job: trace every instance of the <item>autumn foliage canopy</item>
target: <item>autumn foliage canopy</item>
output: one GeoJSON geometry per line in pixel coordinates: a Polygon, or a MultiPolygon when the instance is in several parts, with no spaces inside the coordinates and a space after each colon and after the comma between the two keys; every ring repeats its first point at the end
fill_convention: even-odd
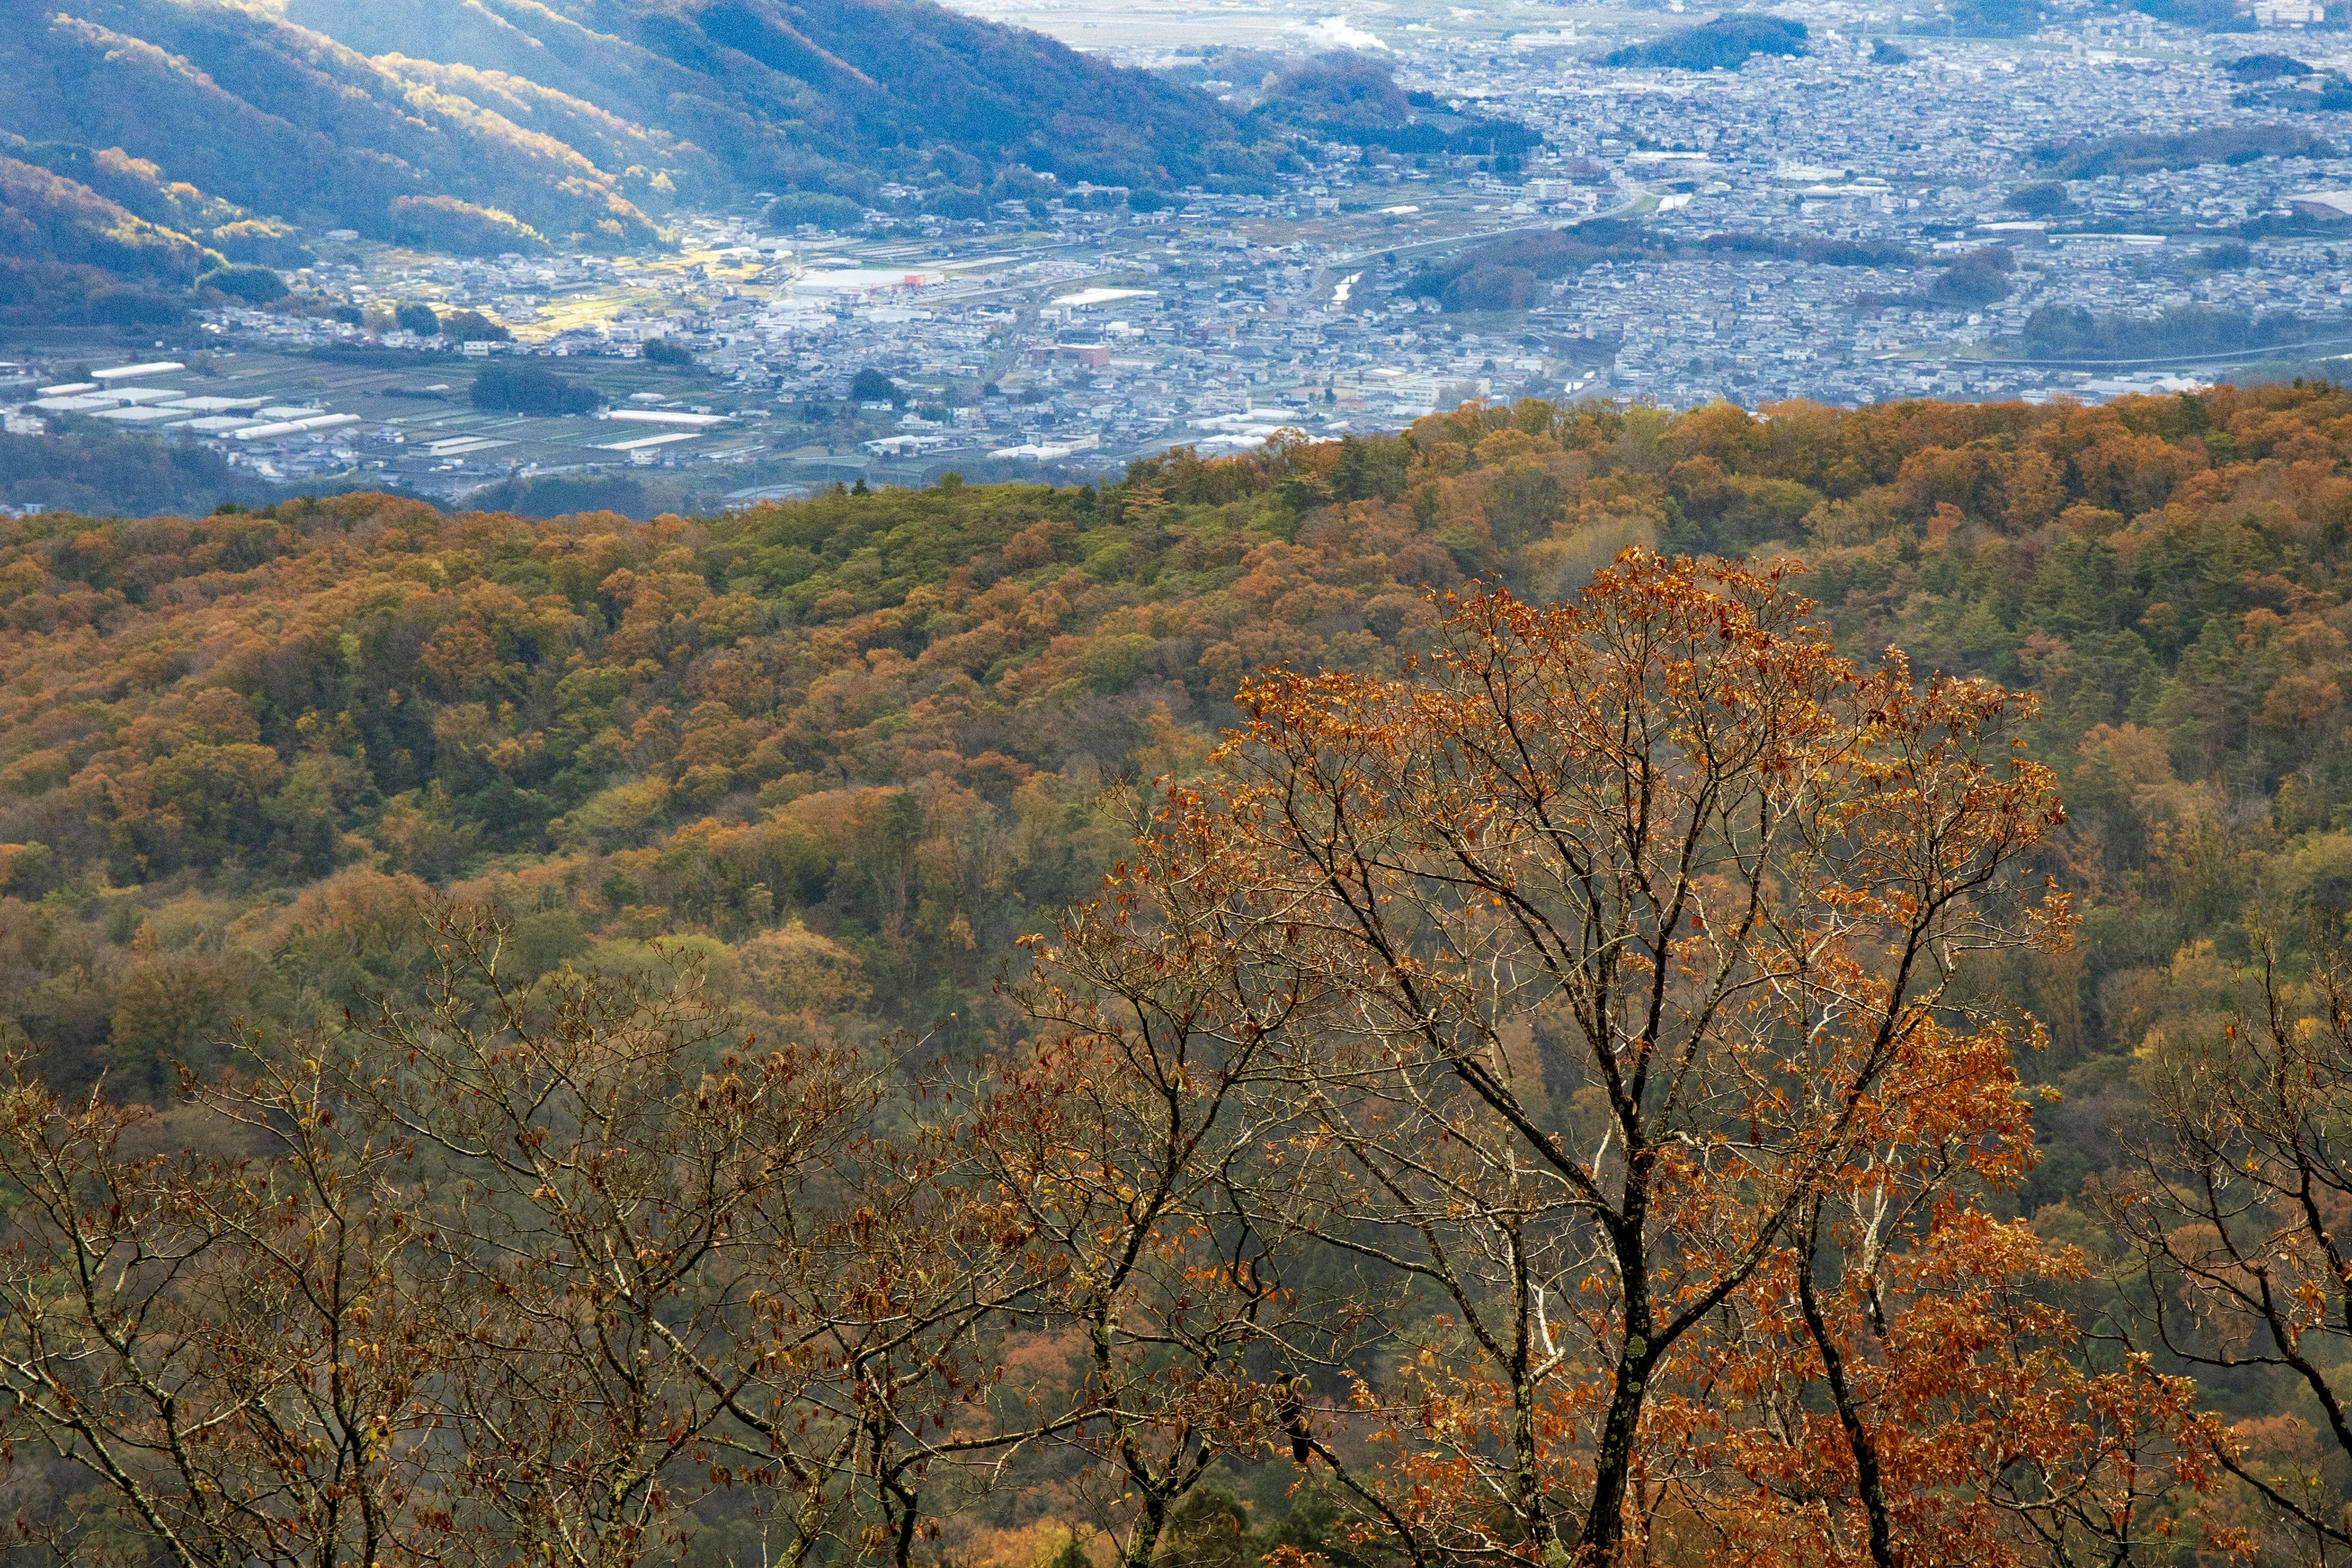
{"type": "Polygon", "coordinates": [[[873,1563],[962,1568],[2340,1562],[2352,1484],[2352,1200],[2336,1144],[2352,1105],[2352,982],[2339,954],[2352,662],[2337,575],[2352,492],[2323,462],[2352,428],[2338,394],[2274,388],[2079,409],[1464,410],[1397,437],[1142,464],[1115,486],[847,494],[713,521],[447,518],[380,497],[191,521],[24,523],[0,545],[0,1005],[11,1065],[0,1088],[0,1358],[13,1552],[27,1563],[873,1563]]]}
{"type": "Polygon", "coordinates": [[[1393,1531],[1428,1555],[1609,1561],[1664,1549],[1766,1561],[1798,1545],[1814,1561],[1990,1561],[2032,1540],[2116,1539],[2140,1527],[2133,1505],[2179,1477],[2126,1453],[2189,1435],[2186,1389],[2133,1363],[2096,1375],[2077,1365],[2063,1316],[2014,1308],[2082,1265],[1979,1206],[2032,1158],[2011,1049],[2020,1023],[1965,984],[1971,954],[2064,939],[2068,912],[2032,865],[2060,812],[2050,772],[2021,756],[2024,700],[1979,680],[1916,680],[1899,657],[1860,671],[1811,626],[1784,573],[1672,562],[1633,552],[1570,603],[1535,608],[1492,589],[1449,603],[1436,648],[1406,678],[1276,675],[1244,688],[1248,721],[1221,750],[1211,784],[1171,795],[1139,864],[1045,956],[1085,986],[1055,1016],[1118,1044],[1116,1057],[1194,1059],[1214,1080],[1244,1075],[1284,1110],[1259,1116],[1263,1169],[1229,1164],[1234,1205],[1258,1236],[1333,1251],[1436,1307],[1445,1329],[1402,1374],[1330,1357],[1349,1393],[1332,1419],[1370,1424],[1362,1460],[1327,1454],[1393,1531]]]}

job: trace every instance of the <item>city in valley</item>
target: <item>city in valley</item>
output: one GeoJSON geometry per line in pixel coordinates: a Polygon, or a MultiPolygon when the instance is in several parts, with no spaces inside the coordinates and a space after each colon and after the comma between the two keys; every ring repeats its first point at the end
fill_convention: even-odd
{"type": "Polygon", "coordinates": [[[2327,372],[2352,349],[2352,147],[2327,140],[2352,51],[2318,5],[2264,0],[2241,31],[2207,31],[2137,12],[2073,5],[1990,37],[1982,13],[1819,4],[1778,14],[1803,25],[1801,49],[1710,70],[1599,64],[1603,54],[1705,23],[1705,14],[1517,3],[1486,6],[974,6],[1248,105],[1336,52],[1390,71],[1417,104],[1527,129],[1520,151],[1486,156],[1308,139],[1267,194],[1145,193],[1039,178],[980,216],[932,216],[887,184],[856,220],[820,228],[768,198],[680,219],[638,253],[461,258],[362,241],[349,229],[304,235],[313,263],[285,274],[295,303],[208,311],[204,352],[128,361],[120,349],[58,345],[0,370],[12,430],[69,413],[211,446],[261,480],[392,483],[452,500],[513,479],[628,475],[684,504],[730,505],[844,482],[1098,473],[1150,450],[1251,448],[1286,427],[1317,437],[1391,428],[1474,397],[1609,398],[1658,403],[2102,397],[2222,380],[2327,372]],[[473,381],[519,359],[593,389],[593,411],[484,406],[473,381]],[[415,307],[480,317],[490,335],[419,331],[415,307]]]}

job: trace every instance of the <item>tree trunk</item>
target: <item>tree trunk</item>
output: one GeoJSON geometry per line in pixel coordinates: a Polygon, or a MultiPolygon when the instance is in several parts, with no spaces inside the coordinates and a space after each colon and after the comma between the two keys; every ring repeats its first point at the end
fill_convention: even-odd
{"type": "Polygon", "coordinates": [[[1114,1394],[1116,1366],[1114,1345],[1117,1322],[1108,1305],[1094,1311],[1090,1324],[1091,1353],[1103,1396],[1107,1403],[1122,1465],[1142,1509],[1119,1555],[1118,1568],[1150,1568],[1170,1510],[1170,1482],[1175,1478],[1173,1460],[1166,1476],[1156,1477],[1129,1421],[1118,1410],[1114,1394]]]}
{"type": "Polygon", "coordinates": [[[1615,1568],[1623,1544],[1625,1506],[1650,1373],[1666,1348],[1659,1342],[1647,1280],[1646,1235],[1647,1184],[1652,1160],[1625,1118],[1621,1121],[1626,1163],[1621,1214],[1608,1224],[1623,1295],[1624,1334],[1597,1455],[1594,1491],[1576,1560],[1584,1568],[1615,1568]]]}
{"type": "Polygon", "coordinates": [[[1603,1422],[1596,1463],[1595,1485],[1590,1513],[1576,1559],[1582,1568],[1615,1568],[1623,1544],[1625,1510],[1639,1426],[1645,1402],[1647,1382],[1658,1353],[1644,1335],[1629,1333],[1618,1363],[1610,1405],[1603,1422]]]}
{"type": "Polygon", "coordinates": [[[1156,1489],[1141,1488],[1139,1482],[1142,1509],[1119,1555],[1118,1568],[1148,1568],[1156,1554],[1157,1544],[1164,1528],[1168,1509],[1168,1500],[1156,1489]]]}
{"type": "Polygon", "coordinates": [[[1855,1463],[1857,1489],[1867,1518],[1871,1559],[1875,1568],[1894,1568],[1890,1520],[1884,1487],[1883,1471],[1874,1441],[1854,1402],[1841,1352],[1831,1335],[1819,1303],[1812,1270],[1820,1217],[1819,1201],[1810,1206],[1805,1236],[1806,1247],[1798,1271],[1800,1302],[1807,1326],[1823,1363],[1825,1378],[1855,1463]]]}
{"type": "Polygon", "coordinates": [[[1533,1282],[1529,1277],[1527,1257],[1516,1226],[1512,1226],[1511,1240],[1517,1297],[1512,1366],[1512,1456],[1516,1493],[1515,1509],[1543,1568],[1565,1568],[1567,1561],[1558,1525],[1546,1501],[1542,1468],[1542,1447],[1538,1437],[1536,1387],[1533,1282]]]}

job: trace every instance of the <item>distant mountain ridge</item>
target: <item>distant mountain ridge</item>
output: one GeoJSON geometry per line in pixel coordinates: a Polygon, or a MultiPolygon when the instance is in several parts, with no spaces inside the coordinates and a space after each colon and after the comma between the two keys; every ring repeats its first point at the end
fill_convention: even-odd
{"type": "Polygon", "coordinates": [[[819,191],[866,201],[885,180],[917,188],[935,211],[980,211],[1018,164],[1063,179],[1135,186],[1265,184],[1281,148],[1245,146],[1236,117],[1205,94],[919,0],[49,0],[18,7],[0,39],[0,253],[20,264],[112,267],[100,257],[134,253],[127,276],[185,277],[203,250],[260,262],[291,251],[291,223],[481,252],[562,244],[618,248],[649,242],[667,211],[764,191],[819,191]]]}
{"type": "Polygon", "coordinates": [[[916,0],[278,0],[283,18],[375,56],[429,61],[540,85],[683,142],[682,163],[715,159],[719,168],[690,171],[767,186],[855,190],[879,175],[971,190],[1011,164],[1107,184],[1180,184],[1247,170],[1233,117],[1207,95],[1081,55],[1047,37],[991,24],[916,0]]]}

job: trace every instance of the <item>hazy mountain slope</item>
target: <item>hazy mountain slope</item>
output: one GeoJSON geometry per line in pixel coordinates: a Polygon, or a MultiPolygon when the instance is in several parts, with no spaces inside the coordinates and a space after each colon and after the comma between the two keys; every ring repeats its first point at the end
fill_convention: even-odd
{"type": "Polygon", "coordinates": [[[439,195],[509,211],[550,236],[603,235],[615,241],[650,237],[651,226],[613,177],[562,141],[526,129],[461,96],[436,91],[324,37],[257,12],[208,0],[80,0],[78,16],[61,12],[0,39],[0,127],[33,140],[121,150],[208,194],[263,213],[332,222],[389,237],[399,198],[439,195]]]}
{"type": "Polygon", "coordinates": [[[250,220],[236,205],[205,195],[191,184],[167,180],[157,164],[131,157],[118,148],[94,150],[79,144],[27,142],[21,137],[0,131],[0,153],[37,165],[74,183],[152,223],[192,234],[250,220]]]}
{"type": "Polygon", "coordinates": [[[183,229],[192,226],[247,258],[282,247],[276,226],[246,219],[235,207],[203,197],[191,187],[163,184],[149,166],[112,151],[95,154],[0,133],[0,328],[45,325],[163,326],[181,320],[185,289],[203,268],[203,250],[183,229]],[[191,217],[218,225],[207,232],[191,217]]]}
{"type": "Polygon", "coordinates": [[[377,57],[376,65],[416,85],[471,100],[526,132],[549,136],[576,151],[600,169],[617,170],[654,205],[666,196],[657,181],[666,176],[674,187],[706,187],[724,183],[724,171],[701,150],[668,132],[652,130],[572,93],[523,75],[498,69],[409,58],[395,53],[377,57]]]}
{"type": "Polygon", "coordinates": [[[854,185],[866,170],[971,186],[1011,162],[1108,182],[1186,183],[1234,162],[1233,119],[1207,96],[1082,56],[1050,39],[977,21],[916,0],[282,0],[286,17],[375,55],[394,53],[517,74],[698,142],[746,179],[854,185]]]}
{"type": "MultiPolygon", "coordinates": [[[[1264,176],[1268,153],[1237,145],[1234,117],[1203,94],[1083,57],[1049,39],[972,20],[914,0],[61,0],[0,30],[0,153],[72,184],[81,194],[43,197],[44,210],[112,204],[138,220],[240,260],[299,260],[286,222],[488,251],[540,243],[638,246],[673,205],[802,187],[866,196],[886,178],[923,185],[968,206],[1013,163],[1096,182],[1155,185],[1264,176]]],[[[75,238],[77,224],[26,219],[0,258],[64,261],[107,249],[75,238]]]]}
{"type": "MultiPolygon", "coordinates": [[[[661,138],[666,145],[656,166],[701,186],[753,188],[815,175],[856,153],[856,135],[829,103],[803,83],[763,79],[753,95],[767,107],[764,114],[749,112],[735,100],[747,91],[742,78],[775,76],[747,58],[730,61],[704,49],[688,50],[683,62],[629,36],[638,18],[622,14],[623,33],[604,29],[526,0],[385,0],[382,5],[331,0],[291,0],[281,8],[287,20],[340,39],[404,72],[426,60],[440,68],[499,74],[502,98],[513,95],[508,81],[521,82],[607,113],[638,137],[661,138]],[[731,73],[737,81],[715,79],[713,71],[731,73]]],[[[647,28],[661,41],[688,41],[691,31],[651,18],[647,28]]]]}
{"type": "Polygon", "coordinates": [[[1051,42],[905,0],[816,0],[786,5],[760,0],[727,0],[702,10],[702,29],[742,50],[776,49],[771,63],[790,70],[791,37],[803,38],[834,61],[886,88],[881,98],[850,98],[872,105],[867,133],[907,135],[919,128],[988,161],[1017,161],[1084,177],[1118,181],[1198,178],[1215,163],[1214,147],[1232,139],[1232,122],[1213,100],[1140,72],[1118,69],[1051,42]]]}
{"type": "Polygon", "coordinates": [[[184,285],[194,278],[201,257],[196,247],[180,235],[147,222],[130,210],[44,168],[0,155],[0,249],[11,257],[97,267],[129,277],[184,285]]]}

